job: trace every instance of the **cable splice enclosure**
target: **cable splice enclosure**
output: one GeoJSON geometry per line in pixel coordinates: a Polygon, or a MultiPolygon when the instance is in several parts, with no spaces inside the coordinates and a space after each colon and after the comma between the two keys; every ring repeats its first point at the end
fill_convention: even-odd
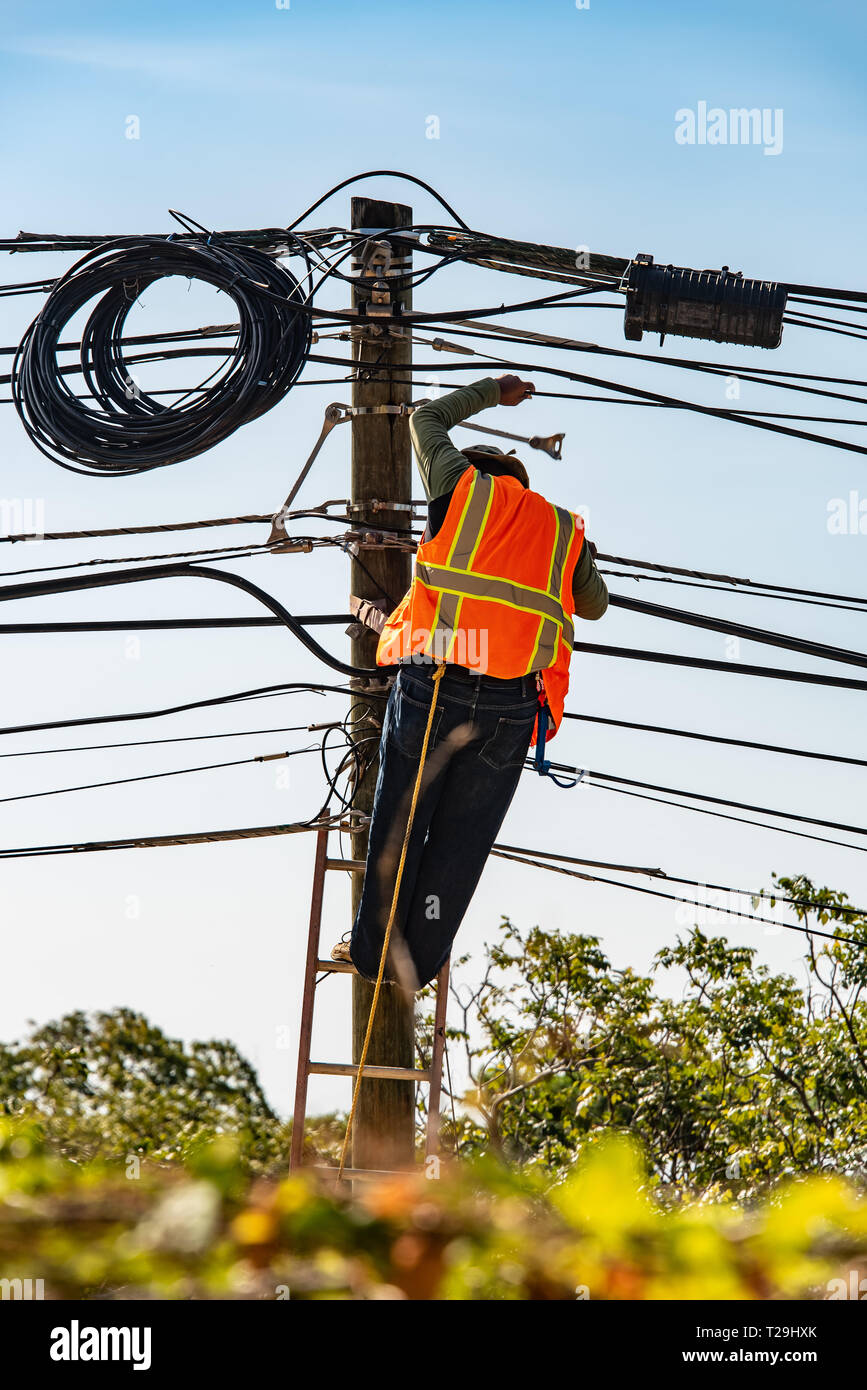
{"type": "Polygon", "coordinates": [[[738,345],[777,348],[781,343],[787,295],[786,287],[778,283],[744,278],[741,272],[732,272],[725,266],[720,270],[696,270],[654,264],[652,255],[640,253],[631,261],[626,285],[625,338],[631,341],[641,341],[643,332],[659,332],[661,344],[666,335],[697,338],[738,345]]]}

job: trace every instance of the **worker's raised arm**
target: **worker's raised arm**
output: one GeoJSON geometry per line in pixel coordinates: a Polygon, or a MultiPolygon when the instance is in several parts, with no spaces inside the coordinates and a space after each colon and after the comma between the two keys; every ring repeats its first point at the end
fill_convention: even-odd
{"type": "Polygon", "coordinates": [[[468,460],[452,443],[448,431],[461,421],[483,409],[500,404],[500,385],[496,379],[488,377],[454,391],[415,410],[410,418],[410,433],[424,490],[428,501],[452,491],[468,466],[468,460]]]}
{"type": "Polygon", "coordinates": [[[609,603],[609,596],[607,587],[595,564],[595,548],[585,538],[573,576],[572,586],[574,615],[585,620],[597,620],[606,613],[609,603]]]}

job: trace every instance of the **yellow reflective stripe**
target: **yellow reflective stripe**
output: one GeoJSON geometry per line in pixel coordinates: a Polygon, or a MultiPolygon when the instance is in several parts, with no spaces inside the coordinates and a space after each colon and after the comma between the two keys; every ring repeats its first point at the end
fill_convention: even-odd
{"type": "Polygon", "coordinates": [[[549,594],[513,582],[504,578],[480,575],[472,571],[459,570],[454,567],[432,565],[422,561],[417,563],[416,575],[421,582],[435,589],[450,587],[446,579],[451,578],[455,591],[468,597],[499,598],[505,603],[536,613],[545,613],[556,621],[564,619],[564,611],[561,603],[549,594]]]}
{"type": "Polygon", "coordinates": [[[452,627],[452,635],[443,658],[444,661],[448,661],[452,654],[458,634],[458,626],[463,598],[460,598],[456,606],[452,627]]]}
{"type": "Polygon", "coordinates": [[[461,513],[460,519],[457,525],[452,543],[449,550],[447,563],[450,563],[453,557],[462,533],[463,525],[474,495],[479,476],[478,471],[474,469],[474,476],[469,488],[463,509],[461,513]]]}
{"type": "MultiPolygon", "coordinates": [[[[510,608],[516,611],[538,616],[538,609],[515,603],[495,595],[485,595],[473,593],[438,585],[432,585],[428,586],[436,589],[442,594],[453,594],[461,598],[467,597],[475,601],[496,603],[510,608]]],[[[572,630],[572,625],[569,619],[564,615],[562,619],[557,618],[552,614],[544,614],[543,617],[565,633],[568,630],[572,630]]]]}
{"type": "Polygon", "coordinates": [[[465,597],[499,604],[515,611],[531,614],[539,619],[533,651],[527,670],[546,668],[555,661],[560,637],[571,646],[575,630],[562,596],[563,571],[575,538],[577,523],[574,513],[551,505],[556,527],[548,569],[547,588],[513,582],[472,568],[487,526],[494,495],[494,480],[476,471],[470,484],[445,563],[416,562],[416,580],[438,596],[425,650],[433,649],[435,635],[439,629],[444,639],[450,629],[445,659],[452,654],[457,639],[460,612],[465,597]],[[453,564],[457,552],[463,562],[467,544],[474,539],[465,563],[453,564]],[[454,576],[453,587],[442,582],[443,575],[454,576]],[[487,582],[494,592],[479,592],[478,587],[487,582]],[[504,588],[513,595],[512,599],[501,596],[504,588]],[[442,603],[446,595],[458,603],[442,603]],[[526,596],[526,602],[516,601],[526,596]]]}
{"type": "Polygon", "coordinates": [[[556,660],[559,638],[557,625],[549,618],[544,621],[542,632],[543,641],[541,645],[538,660],[540,669],[548,669],[556,660]]]}
{"type": "MultiPolygon", "coordinates": [[[[547,590],[523,583],[518,584],[510,580],[504,579],[502,575],[494,575],[475,570],[471,571],[448,563],[439,563],[428,561],[422,561],[420,566],[433,570],[441,570],[460,576],[465,576],[471,579],[488,580],[495,584],[508,584],[514,588],[523,590],[530,594],[537,595],[546,599],[551,597],[547,590]]],[[[440,587],[435,583],[431,582],[429,587],[440,587]]]]}
{"type": "Polygon", "coordinates": [[[571,549],[575,533],[575,515],[569,512],[564,513],[557,507],[558,515],[568,518],[569,525],[569,534],[565,545],[562,549],[559,558],[559,563],[556,568],[556,589],[552,589],[552,593],[563,607],[563,571],[571,549]]]}
{"type": "Polygon", "coordinates": [[[445,590],[440,590],[438,594],[436,605],[432,622],[422,650],[424,652],[432,651],[433,647],[433,636],[438,624],[439,615],[445,590]]]}
{"type": "Polygon", "coordinates": [[[526,669],[526,674],[532,673],[534,669],[543,629],[546,619],[543,615],[539,621],[536,639],[530,661],[526,669]]]}
{"type": "Polygon", "coordinates": [[[466,564],[466,569],[470,571],[483,536],[491,507],[494,494],[494,487],[492,481],[488,489],[488,495],[483,515],[478,528],[476,539],[466,564]]]}
{"type": "MultiPolygon", "coordinates": [[[[552,592],[552,581],[554,570],[555,562],[557,558],[561,532],[561,517],[558,509],[552,506],[555,516],[556,527],[555,532],[554,543],[552,547],[547,584],[547,590],[549,594],[552,592]]],[[[553,594],[559,600],[561,600],[559,594],[553,594]]]]}

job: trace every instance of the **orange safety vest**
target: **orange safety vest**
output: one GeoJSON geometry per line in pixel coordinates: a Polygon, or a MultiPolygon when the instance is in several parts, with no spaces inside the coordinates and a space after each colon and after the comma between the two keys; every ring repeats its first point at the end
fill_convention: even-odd
{"type": "Polygon", "coordinates": [[[568,683],[573,637],[572,579],[584,539],[583,518],[554,505],[510,476],[492,477],[468,465],[453,493],[444,522],[436,536],[418,546],[412,587],[387,620],[378,643],[377,664],[389,666],[419,654],[503,679],[541,671],[550,717],[548,737],[552,737],[561,720],[568,683]]]}

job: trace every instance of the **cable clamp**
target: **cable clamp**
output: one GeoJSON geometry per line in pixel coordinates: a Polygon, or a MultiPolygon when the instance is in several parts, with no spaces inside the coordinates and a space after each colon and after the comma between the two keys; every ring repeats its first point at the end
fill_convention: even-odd
{"type": "Polygon", "coordinates": [[[368,415],[382,415],[409,416],[415,408],[410,402],[401,404],[385,404],[366,406],[343,405],[339,408],[347,412],[347,417],[358,417],[368,415]]]}
{"type": "Polygon", "coordinates": [[[313,540],[309,538],[299,539],[290,539],[288,538],[284,541],[271,545],[269,553],[273,554],[296,553],[310,553],[314,549],[313,540]]]}
{"type": "Polygon", "coordinates": [[[415,509],[416,503],[398,502],[374,498],[369,500],[349,503],[347,510],[354,513],[361,513],[365,511],[377,512],[384,511],[407,512],[412,513],[415,509]]]}
{"type": "MultiPolygon", "coordinates": [[[[440,337],[437,337],[429,341],[429,345],[435,350],[475,356],[476,354],[475,350],[465,345],[450,342],[440,337]]],[[[424,343],[429,340],[418,337],[414,337],[414,341],[424,343]]]]}

